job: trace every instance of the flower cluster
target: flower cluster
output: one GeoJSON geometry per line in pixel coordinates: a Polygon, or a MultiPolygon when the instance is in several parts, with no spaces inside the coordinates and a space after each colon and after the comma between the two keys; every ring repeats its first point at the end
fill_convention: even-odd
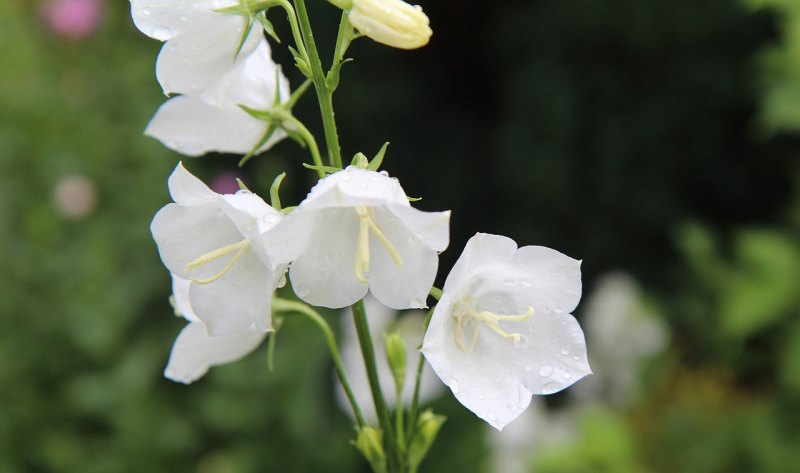
{"type": "Polygon", "coordinates": [[[150,37],[164,42],[156,64],[156,75],[165,95],[177,94],[162,105],[147,127],[145,133],[158,139],[166,146],[187,156],[197,156],[213,151],[245,154],[256,148],[259,152],[267,150],[286,135],[281,129],[269,134],[269,124],[248,114],[241,106],[257,110],[272,109],[277,97],[279,104],[289,100],[289,83],[272,59],[269,45],[264,36],[263,28],[246,15],[228,12],[224,9],[239,6],[238,0],[131,0],[133,21],[140,30],[150,37]]]}
{"type": "Polygon", "coordinates": [[[271,188],[271,205],[242,185],[233,194],[218,194],[178,164],[168,181],[173,201],[156,214],[150,227],[162,260],[172,275],[174,312],[189,321],[174,345],[165,376],[188,384],[203,376],[209,368],[250,354],[274,328],[273,312],[304,313],[323,330],[347,401],[359,426],[355,444],[376,471],[415,471],[445,419],[417,408],[430,392],[420,387],[423,376],[437,375],[461,403],[498,430],[522,414],[535,394],[552,394],[590,373],[583,333],[571,312],[581,299],[580,262],[546,247],[520,246],[507,237],[477,233],[469,242],[440,290],[434,287],[441,252],[448,248],[450,211],[430,212],[415,209],[399,181],[380,169],[386,146],[371,161],[358,152],[349,166],[343,166],[331,102],[348,45],[361,34],[391,46],[407,49],[424,46],[432,34],[422,10],[398,0],[329,0],[343,10],[333,65],[326,74],[322,69],[302,0],[131,0],[135,24],[147,35],[165,42],[155,69],[165,94],[178,94],[163,104],[145,131],[179,152],[193,156],[216,150],[253,155],[288,135],[309,148],[319,180],[300,204],[283,209],[278,195],[282,174],[271,188]],[[368,381],[375,408],[365,417],[380,424],[380,431],[368,425],[360,407],[365,390],[352,389],[346,373],[357,354],[349,343],[343,362],[331,329],[313,306],[335,309],[350,307],[364,364],[358,375],[368,381]],[[276,6],[288,14],[296,48],[290,49],[306,83],[291,95],[288,83],[272,60],[265,34],[275,35],[265,13],[276,6]],[[373,328],[395,326],[379,313],[428,308],[429,295],[438,300],[423,325],[420,320],[412,346],[399,330],[385,336],[385,349],[374,350],[378,333],[370,330],[363,300],[370,294],[373,328]],[[329,160],[324,166],[314,137],[288,110],[312,82],[319,99],[329,160]],[[288,280],[299,302],[274,296],[288,280]],[[405,366],[422,342],[416,371],[405,366]],[[395,402],[397,422],[390,421],[386,398],[395,402]],[[393,393],[380,388],[391,380],[396,387],[393,393]],[[403,427],[405,405],[409,409],[407,429],[403,427]],[[375,352],[385,355],[385,363],[376,363],[375,352]],[[388,366],[381,375],[376,366],[388,366]]]}

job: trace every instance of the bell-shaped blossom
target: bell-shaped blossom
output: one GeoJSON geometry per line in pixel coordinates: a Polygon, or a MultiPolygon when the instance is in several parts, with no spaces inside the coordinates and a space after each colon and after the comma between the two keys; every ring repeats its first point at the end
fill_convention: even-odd
{"type": "Polygon", "coordinates": [[[239,5],[239,0],[131,0],[131,11],[133,20],[138,29],[152,38],[166,42],[162,48],[156,64],[156,74],[165,94],[190,94],[201,98],[204,102],[220,106],[226,102],[226,95],[232,91],[231,84],[236,78],[230,75],[230,71],[243,63],[265,41],[262,29],[258,23],[254,23],[242,43],[242,38],[250,20],[245,16],[221,12],[220,9],[239,5]]]}
{"type": "Polygon", "coordinates": [[[602,401],[618,407],[628,407],[641,393],[641,370],[648,360],[661,353],[668,345],[670,334],[663,320],[646,305],[641,288],[633,277],[625,273],[611,273],[599,278],[582,311],[582,318],[590,348],[594,375],[571,390],[570,394],[583,401],[602,401]]]}
{"type": "MultiPolygon", "coordinates": [[[[390,409],[394,409],[396,405],[396,391],[393,376],[387,360],[384,336],[390,331],[396,332],[404,339],[408,364],[402,395],[403,405],[409,406],[414,394],[418,348],[422,341],[424,333],[425,311],[410,311],[400,314],[384,306],[373,297],[367,296],[364,301],[374,347],[378,375],[385,401],[390,409]]],[[[345,370],[348,376],[353,393],[367,421],[374,424],[377,420],[369,381],[353,319],[351,309],[344,309],[342,316],[342,331],[341,354],[345,370]]],[[[442,393],[444,386],[435,375],[432,369],[427,365],[423,367],[419,398],[421,403],[434,399],[442,393]]],[[[348,414],[352,414],[352,410],[341,384],[336,383],[336,400],[341,409],[348,414]]]]}
{"type": "Polygon", "coordinates": [[[352,166],[319,181],[299,207],[289,214],[266,238],[272,255],[281,263],[291,263],[290,276],[293,288],[298,297],[310,304],[332,308],[341,308],[359,301],[370,291],[378,301],[393,309],[424,308],[438,268],[438,255],[449,243],[449,212],[425,212],[412,208],[399,182],[386,174],[352,166]]]}
{"type": "MultiPolygon", "coordinates": [[[[145,130],[146,134],[159,140],[168,147],[187,156],[197,156],[213,151],[243,154],[250,152],[265,136],[269,127],[269,122],[255,118],[239,106],[244,105],[256,110],[268,110],[273,108],[277,96],[282,103],[290,98],[290,90],[288,81],[271,58],[268,43],[262,40],[245,59],[239,61],[228,73],[227,91],[223,101],[216,103],[207,101],[201,96],[190,94],[173,97],[161,106],[145,130]]],[[[258,152],[265,151],[287,135],[282,129],[277,129],[268,140],[259,147],[258,152]]]]}
{"type": "Polygon", "coordinates": [[[506,237],[479,233],[471,239],[446,280],[441,299],[436,307],[424,339],[422,352],[436,373],[464,406],[499,430],[520,415],[530,405],[532,394],[551,394],[563,389],[590,373],[583,332],[571,312],[579,302],[581,291],[580,262],[548,248],[533,246],[518,248],[514,241],[506,237]]]}
{"type": "Polygon", "coordinates": [[[200,378],[213,366],[229,363],[242,358],[256,349],[266,337],[266,333],[259,330],[253,325],[239,332],[224,336],[213,337],[209,335],[205,323],[197,317],[191,305],[189,293],[192,282],[172,274],[173,302],[176,314],[185,318],[189,322],[175,340],[164,375],[173,381],[189,384],[200,378]]]}
{"type": "Polygon", "coordinates": [[[352,0],[351,8],[348,15],[349,22],[363,34],[380,43],[400,49],[414,49],[424,46],[428,43],[432,33],[427,16],[419,5],[410,5],[401,0],[352,0]]]}
{"type": "Polygon", "coordinates": [[[271,329],[271,300],[274,289],[283,283],[285,266],[273,264],[266,253],[262,237],[281,219],[280,213],[254,194],[244,191],[229,195],[221,195],[214,192],[179,164],[169,179],[169,189],[175,203],[168,204],[156,214],[151,224],[151,229],[162,260],[169,270],[180,278],[190,280],[189,297],[194,313],[207,325],[210,336],[219,336],[239,333],[253,326],[263,333],[271,329]]]}

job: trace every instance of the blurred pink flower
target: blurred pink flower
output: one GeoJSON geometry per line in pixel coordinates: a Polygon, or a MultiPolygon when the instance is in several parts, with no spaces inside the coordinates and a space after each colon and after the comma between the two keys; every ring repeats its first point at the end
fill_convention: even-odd
{"type": "Polygon", "coordinates": [[[213,178],[210,186],[213,191],[219,194],[234,194],[240,190],[237,180],[242,178],[242,176],[234,172],[222,172],[213,178]]]}
{"type": "Polygon", "coordinates": [[[93,33],[98,27],[102,19],[103,13],[103,0],[51,0],[44,4],[42,11],[45,22],[52,32],[60,36],[73,39],[82,39],[93,33]]]}

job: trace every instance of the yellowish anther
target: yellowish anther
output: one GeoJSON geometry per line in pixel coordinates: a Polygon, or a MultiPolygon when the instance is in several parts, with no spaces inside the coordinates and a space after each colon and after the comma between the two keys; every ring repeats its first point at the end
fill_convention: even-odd
{"type": "Polygon", "coordinates": [[[483,324],[499,335],[504,338],[513,340],[516,345],[521,342],[521,336],[519,333],[509,332],[500,327],[499,322],[519,323],[532,318],[535,313],[533,307],[529,306],[527,311],[523,314],[513,315],[500,315],[487,311],[477,312],[472,304],[463,303],[459,303],[455,306],[453,314],[456,319],[455,337],[457,345],[462,351],[470,352],[474,349],[479,333],[479,324],[483,324]],[[471,323],[472,330],[472,334],[469,346],[463,341],[463,327],[471,323]]]}
{"type": "Polygon", "coordinates": [[[375,217],[373,209],[369,207],[359,206],[355,210],[359,218],[359,225],[358,240],[355,258],[355,274],[357,281],[364,283],[369,283],[366,274],[369,270],[370,264],[370,260],[369,237],[371,232],[381,244],[388,253],[398,267],[403,267],[403,261],[400,255],[375,221],[375,217]]]}
{"type": "Polygon", "coordinates": [[[250,244],[246,239],[239,242],[219,248],[203,255],[187,264],[185,270],[187,272],[203,266],[231,253],[235,253],[229,261],[218,273],[208,278],[198,279],[200,278],[191,278],[191,280],[199,284],[209,284],[223,277],[235,264],[250,247],[250,244]]]}

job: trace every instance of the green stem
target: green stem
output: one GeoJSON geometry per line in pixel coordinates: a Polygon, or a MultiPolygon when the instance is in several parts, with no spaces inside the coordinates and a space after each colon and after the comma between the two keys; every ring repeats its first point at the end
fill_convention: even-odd
{"type": "Polygon", "coordinates": [[[388,410],[382,391],[377,370],[375,352],[366,316],[363,300],[356,303],[352,306],[352,310],[354,321],[366,368],[374,403],[380,426],[384,433],[387,450],[386,455],[390,465],[390,472],[395,470],[391,467],[395,462],[394,450],[396,445],[395,443],[391,419],[388,410]]]}
{"type": "MultiPolygon", "coordinates": [[[[421,351],[418,360],[415,378],[415,386],[411,406],[410,404],[406,435],[408,444],[410,444],[414,437],[418,413],[419,399],[421,384],[422,373],[424,365],[424,357],[421,351]]],[[[435,307],[434,305],[429,311],[426,317],[425,324],[425,332],[426,332],[431,320],[435,307]]]]}
{"type": "Polygon", "coordinates": [[[300,121],[290,114],[286,114],[288,116],[282,117],[284,121],[291,123],[296,129],[308,146],[315,166],[317,166],[317,172],[320,179],[325,178],[325,173],[321,168],[323,167],[323,163],[316,140],[311,132],[300,121]]]}
{"type": "Polygon", "coordinates": [[[329,157],[329,162],[332,167],[342,168],[342,162],[341,153],[332,102],[332,93],[329,88],[312,32],[308,15],[304,0],[294,0],[300,24],[300,30],[306,46],[313,80],[317,93],[329,157]]]}
{"type": "Polygon", "coordinates": [[[282,7],[286,11],[294,40],[298,50],[303,57],[307,58],[308,54],[303,40],[301,31],[298,24],[297,15],[289,0],[276,0],[278,6],[282,7]]]}
{"type": "Polygon", "coordinates": [[[307,317],[318,326],[318,328],[322,331],[329,349],[339,380],[343,387],[354,414],[358,426],[363,427],[366,425],[360,408],[354,395],[344,369],[344,367],[334,335],[329,325],[321,315],[310,307],[300,302],[274,298],[272,304],[273,308],[277,311],[290,311],[299,313],[307,317]]]}

